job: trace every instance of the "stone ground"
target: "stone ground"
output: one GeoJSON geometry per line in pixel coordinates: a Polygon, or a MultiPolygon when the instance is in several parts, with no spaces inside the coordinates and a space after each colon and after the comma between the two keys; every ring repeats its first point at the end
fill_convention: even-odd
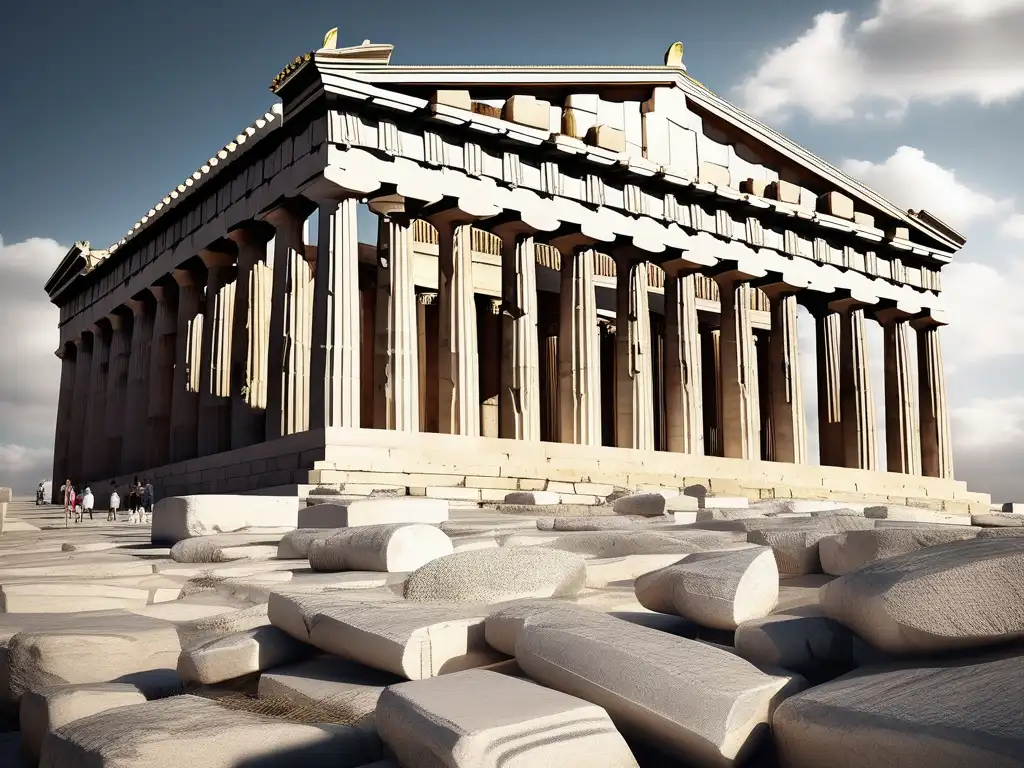
{"type": "Polygon", "coordinates": [[[710,499],[697,514],[636,517],[633,505],[563,518],[564,508],[451,509],[447,523],[369,526],[357,535],[249,530],[190,539],[172,548],[150,546],[150,526],[105,522],[106,511],[65,528],[62,509],[20,500],[10,503],[0,553],[0,766],[167,766],[184,746],[200,745],[188,759],[194,767],[259,765],[488,766],[914,766],[1024,766],[1024,529],[1013,516],[972,522],[900,507],[836,509],[834,504],[763,502],[744,510],[716,509],[710,499]],[[420,565],[413,573],[385,571],[410,562],[420,565]]]}

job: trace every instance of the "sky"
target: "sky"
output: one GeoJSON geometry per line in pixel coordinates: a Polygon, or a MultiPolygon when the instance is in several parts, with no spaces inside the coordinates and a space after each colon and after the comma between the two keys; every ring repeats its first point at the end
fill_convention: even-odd
{"type": "MultiPolygon", "coordinates": [[[[1024,499],[1024,424],[1024,304],[1017,295],[1024,278],[1024,199],[1018,201],[1021,165],[1018,145],[1024,121],[1024,0],[746,0],[518,1],[501,4],[395,0],[385,3],[310,0],[289,4],[265,1],[183,0],[163,4],[121,0],[38,0],[7,6],[0,32],[0,65],[6,74],[0,117],[0,325],[8,330],[0,376],[0,481],[23,493],[50,475],[58,377],[56,310],[41,287],[69,246],[81,239],[100,249],[119,239],[150,207],[276,101],[267,86],[284,63],[319,45],[328,28],[339,27],[339,46],[369,40],[395,44],[394,64],[660,64],[668,45],[681,39],[690,75],[905,208],[926,208],[965,233],[969,243],[941,273],[951,325],[942,331],[957,477],[1000,500],[1024,499]]],[[[881,336],[870,336],[876,399],[881,403],[881,336]]]]}

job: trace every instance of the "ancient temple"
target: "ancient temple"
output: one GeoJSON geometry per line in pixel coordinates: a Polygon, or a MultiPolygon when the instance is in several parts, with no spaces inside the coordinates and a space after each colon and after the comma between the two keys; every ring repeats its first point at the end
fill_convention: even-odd
{"type": "Polygon", "coordinates": [[[326,46],[296,59],[272,83],[279,102],[155,205],[123,239],[102,252],[76,243],[45,287],[60,312],[61,381],[53,474],[102,487],[140,474],[152,479],[160,493],[304,492],[318,485],[358,494],[387,490],[469,501],[499,501],[508,490],[550,488],[583,502],[606,488],[693,484],[752,496],[858,494],[866,499],[925,500],[948,510],[988,499],[954,480],[941,349],[941,271],[964,238],[926,211],[904,211],[690,79],[675,45],[660,67],[456,67],[390,66],[391,45],[326,46]],[[802,366],[811,366],[817,392],[818,461],[809,455],[802,366]],[[884,382],[870,380],[866,326],[883,326],[884,382]],[[815,359],[800,359],[797,310],[816,330],[815,359]],[[879,466],[878,418],[885,418],[885,466],[879,466]],[[884,387],[884,414],[876,413],[873,387],[884,387]]]}

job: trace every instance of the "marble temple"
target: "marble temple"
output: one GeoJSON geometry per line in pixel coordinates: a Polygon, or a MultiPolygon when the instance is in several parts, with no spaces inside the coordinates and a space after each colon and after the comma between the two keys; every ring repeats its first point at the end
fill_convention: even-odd
{"type": "Polygon", "coordinates": [[[509,490],[558,490],[564,500],[592,503],[615,488],[702,485],[718,494],[900,500],[963,513],[989,500],[954,479],[941,346],[941,271],[966,240],[926,210],[903,210],[722,99],[688,75],[677,43],[658,66],[391,66],[392,45],[369,44],[337,49],[332,41],[287,65],[270,87],[278,102],[149,210],[124,238],[104,251],[76,242],[44,287],[59,310],[61,377],[53,475],[55,493],[66,476],[100,489],[146,475],[163,495],[203,493],[404,493],[478,503],[501,500],[509,490]],[[871,322],[882,326],[885,381],[872,381],[866,329],[871,322]],[[818,463],[809,455],[804,379],[816,381],[818,463]],[[816,355],[801,357],[796,326],[814,323],[816,355]],[[878,423],[884,419],[885,464],[881,466],[878,423]],[[884,389],[884,413],[876,413],[876,387],[884,389]]]}

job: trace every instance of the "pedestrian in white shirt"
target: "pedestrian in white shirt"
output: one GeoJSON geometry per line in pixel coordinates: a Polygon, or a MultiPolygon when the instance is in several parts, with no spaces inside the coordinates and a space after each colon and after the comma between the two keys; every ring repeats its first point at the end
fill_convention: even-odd
{"type": "Polygon", "coordinates": [[[116,485],[112,480],[108,508],[108,515],[107,522],[111,521],[116,522],[116,514],[119,508],[120,502],[120,497],[116,490],[116,485]]]}
{"type": "Polygon", "coordinates": [[[90,487],[86,487],[83,494],[82,501],[83,514],[88,513],[91,521],[93,519],[94,497],[90,487]]]}

